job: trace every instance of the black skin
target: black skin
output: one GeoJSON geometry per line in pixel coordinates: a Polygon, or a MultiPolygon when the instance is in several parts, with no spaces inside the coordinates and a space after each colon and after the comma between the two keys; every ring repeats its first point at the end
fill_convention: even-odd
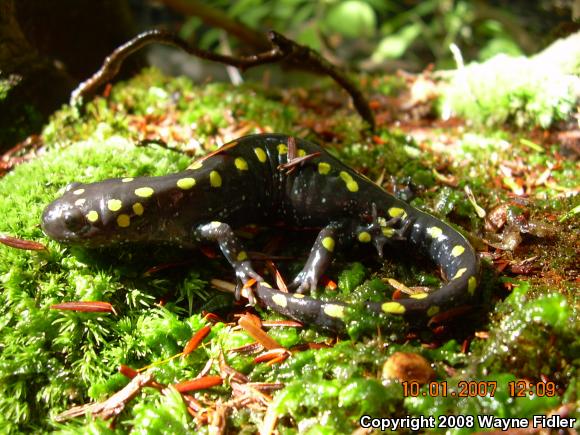
{"type": "Polygon", "coordinates": [[[341,330],[348,305],[338,302],[324,302],[301,295],[315,288],[322,274],[332,260],[334,252],[354,243],[373,244],[381,258],[386,245],[394,249],[402,243],[429,257],[443,270],[448,282],[437,290],[394,301],[366,304],[369,310],[380,313],[430,317],[442,311],[475,302],[479,264],[475,251],[466,239],[452,227],[396,198],[340,162],[317,145],[281,134],[258,134],[244,137],[225,145],[217,152],[183,172],[160,177],[144,177],[132,179],[111,179],[96,183],[70,185],[65,193],[44,210],[41,227],[48,236],[60,242],[88,247],[99,247],[128,242],[159,242],[185,246],[195,246],[203,242],[216,242],[237,274],[238,289],[251,278],[256,279],[255,294],[263,304],[283,314],[328,330],[341,330]],[[297,293],[289,294],[272,289],[254,270],[233,230],[248,224],[266,225],[281,221],[297,227],[321,227],[306,264],[290,285],[297,293]]]}

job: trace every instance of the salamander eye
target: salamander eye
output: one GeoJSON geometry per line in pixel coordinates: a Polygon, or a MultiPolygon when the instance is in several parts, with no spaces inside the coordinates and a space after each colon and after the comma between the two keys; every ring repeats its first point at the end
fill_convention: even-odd
{"type": "Polygon", "coordinates": [[[81,233],[89,229],[90,227],[87,223],[85,216],[78,209],[74,209],[65,212],[63,218],[65,227],[70,231],[76,233],[81,233]]]}

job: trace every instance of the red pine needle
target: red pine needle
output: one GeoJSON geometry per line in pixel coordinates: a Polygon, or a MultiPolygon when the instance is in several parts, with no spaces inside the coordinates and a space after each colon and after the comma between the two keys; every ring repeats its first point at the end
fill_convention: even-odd
{"type": "Polygon", "coordinates": [[[286,349],[282,348],[273,349],[263,353],[257,356],[253,361],[254,363],[271,362],[273,363],[280,362],[286,359],[290,354],[286,349]]]}
{"type": "Polygon", "coordinates": [[[181,393],[200,390],[210,388],[219,385],[223,384],[223,380],[220,376],[214,375],[211,375],[179,383],[173,385],[176,390],[181,393]]]}
{"type": "Polygon", "coordinates": [[[193,336],[188,342],[184,348],[182,354],[183,358],[198,348],[203,339],[208,335],[211,330],[211,326],[207,325],[196,332],[193,336]]]}
{"type": "Polygon", "coordinates": [[[337,288],[338,287],[336,282],[325,276],[323,276],[321,280],[321,285],[331,290],[336,290],[337,288]]]}
{"type": "Polygon", "coordinates": [[[40,251],[47,250],[46,246],[38,242],[26,240],[3,234],[0,234],[0,243],[5,245],[16,249],[27,250],[40,251]]]}
{"type": "Polygon", "coordinates": [[[238,321],[239,326],[243,328],[249,335],[265,347],[265,348],[270,350],[274,349],[283,348],[277,342],[264,331],[260,327],[256,326],[255,321],[250,317],[245,315],[240,317],[238,321]]]}
{"type": "Polygon", "coordinates": [[[289,292],[285,282],[276,266],[275,265],[272,261],[267,261],[267,264],[270,269],[274,272],[276,284],[279,290],[285,293],[289,292]]]}
{"type": "Polygon", "coordinates": [[[130,379],[132,379],[140,373],[136,370],[128,366],[121,364],[118,369],[119,373],[130,379]]]}
{"type": "Polygon", "coordinates": [[[50,309],[63,310],[85,312],[99,312],[116,313],[113,307],[109,302],[87,301],[76,301],[74,302],[66,302],[49,306],[50,309]]]}

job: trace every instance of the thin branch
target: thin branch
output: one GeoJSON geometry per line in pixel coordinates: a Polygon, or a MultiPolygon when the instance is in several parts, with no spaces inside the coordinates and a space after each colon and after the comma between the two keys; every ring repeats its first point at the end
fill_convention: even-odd
{"type": "Polygon", "coordinates": [[[271,45],[272,49],[253,55],[237,57],[218,54],[189,45],[186,41],[174,34],[161,30],[152,30],[140,34],[118,48],[106,58],[101,68],[91,77],[79,85],[71,94],[71,105],[75,105],[96,93],[99,87],[112,79],[118,72],[124,60],[131,54],[149,44],[158,43],[177,47],[190,54],[206,60],[227,64],[245,70],[260,65],[284,61],[302,69],[307,69],[328,75],[350,94],[354,105],[359,114],[374,130],[375,124],[374,116],[366,99],[353,81],[349,79],[345,73],[322,57],[315,51],[299,44],[274,31],[268,32],[267,36],[271,45]]]}

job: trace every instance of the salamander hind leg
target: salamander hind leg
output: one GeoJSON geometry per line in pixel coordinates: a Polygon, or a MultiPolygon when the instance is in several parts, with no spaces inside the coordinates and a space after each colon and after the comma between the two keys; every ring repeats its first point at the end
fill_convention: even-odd
{"type": "MultiPolygon", "coordinates": [[[[259,282],[264,281],[262,277],[257,273],[253,269],[247,253],[241,246],[232,229],[228,224],[216,221],[200,225],[196,228],[195,233],[196,238],[200,241],[208,241],[217,242],[223,254],[234,269],[236,274],[237,282],[235,294],[236,299],[239,300],[243,286],[249,279],[254,279],[259,282]]],[[[249,292],[248,297],[249,303],[253,305],[257,302],[252,292],[249,292]]]]}
{"type": "Polygon", "coordinates": [[[406,240],[412,221],[411,219],[403,219],[399,216],[395,216],[388,220],[377,216],[376,207],[373,203],[370,222],[366,219],[348,219],[332,222],[321,230],[312,248],[308,259],[302,270],[288,287],[299,293],[309,292],[316,289],[317,284],[321,276],[329,265],[333,257],[336,245],[344,246],[357,241],[363,244],[373,243],[379,255],[382,259],[385,244],[398,240],[406,240]]]}
{"type": "Polygon", "coordinates": [[[317,284],[321,276],[327,268],[332,259],[335,248],[343,229],[342,224],[333,222],[320,231],[312,248],[308,259],[302,270],[288,287],[295,289],[297,293],[302,293],[311,291],[316,289],[317,284]]]}

